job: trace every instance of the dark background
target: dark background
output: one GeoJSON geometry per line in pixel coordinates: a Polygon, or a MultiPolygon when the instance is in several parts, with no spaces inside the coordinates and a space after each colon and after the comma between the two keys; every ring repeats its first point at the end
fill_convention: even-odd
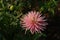
{"type": "Polygon", "coordinates": [[[56,9],[56,10],[55,14],[56,12],[55,17],[51,18],[51,20],[47,22],[49,23],[49,24],[45,32],[47,36],[45,39],[42,35],[41,39],[40,37],[39,40],[60,40],[60,8],[59,10],[60,6],[60,2],[58,2],[57,8],[59,9],[56,9]]]}

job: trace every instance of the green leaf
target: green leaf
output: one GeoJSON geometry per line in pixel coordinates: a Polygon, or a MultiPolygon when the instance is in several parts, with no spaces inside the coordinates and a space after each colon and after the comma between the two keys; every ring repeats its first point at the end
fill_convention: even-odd
{"type": "Polygon", "coordinates": [[[54,17],[54,9],[50,8],[48,10],[54,17]]]}
{"type": "Polygon", "coordinates": [[[46,37],[46,34],[42,33],[42,36],[45,37],[46,37]]]}
{"type": "Polygon", "coordinates": [[[38,40],[36,39],[38,38],[43,34],[37,33],[33,36],[34,40],[38,40]]]}
{"type": "Polygon", "coordinates": [[[44,9],[44,7],[41,7],[40,9],[41,13],[44,9]]]}
{"type": "Polygon", "coordinates": [[[57,1],[53,0],[54,4],[57,5],[57,1]]]}

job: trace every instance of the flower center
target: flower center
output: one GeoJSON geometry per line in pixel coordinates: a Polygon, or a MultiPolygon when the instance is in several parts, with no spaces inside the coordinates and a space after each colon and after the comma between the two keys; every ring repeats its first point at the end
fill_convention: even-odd
{"type": "Polygon", "coordinates": [[[32,18],[31,21],[32,24],[34,25],[36,22],[35,18],[32,18]]]}

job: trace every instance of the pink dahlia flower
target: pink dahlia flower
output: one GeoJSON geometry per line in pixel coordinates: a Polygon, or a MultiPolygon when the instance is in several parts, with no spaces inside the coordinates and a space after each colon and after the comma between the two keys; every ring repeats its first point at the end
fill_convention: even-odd
{"type": "Polygon", "coordinates": [[[45,22],[47,20],[43,18],[46,18],[44,16],[42,17],[40,13],[35,11],[30,11],[32,12],[27,12],[29,13],[22,17],[24,18],[21,18],[21,22],[22,26],[26,31],[29,30],[31,30],[29,31],[33,34],[37,32],[40,33],[42,32],[40,31],[42,31],[46,28],[44,27],[48,24],[45,22]]]}

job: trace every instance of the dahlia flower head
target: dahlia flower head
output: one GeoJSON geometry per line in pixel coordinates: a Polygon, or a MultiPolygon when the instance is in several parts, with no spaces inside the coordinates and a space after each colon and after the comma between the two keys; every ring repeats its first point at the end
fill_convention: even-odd
{"type": "Polygon", "coordinates": [[[25,32],[28,30],[33,34],[37,32],[40,33],[42,32],[40,31],[42,31],[47,27],[45,26],[49,24],[46,22],[45,16],[41,16],[43,15],[39,12],[33,11],[31,11],[29,12],[22,17],[20,23],[21,21],[22,28],[25,29],[25,32]]]}

